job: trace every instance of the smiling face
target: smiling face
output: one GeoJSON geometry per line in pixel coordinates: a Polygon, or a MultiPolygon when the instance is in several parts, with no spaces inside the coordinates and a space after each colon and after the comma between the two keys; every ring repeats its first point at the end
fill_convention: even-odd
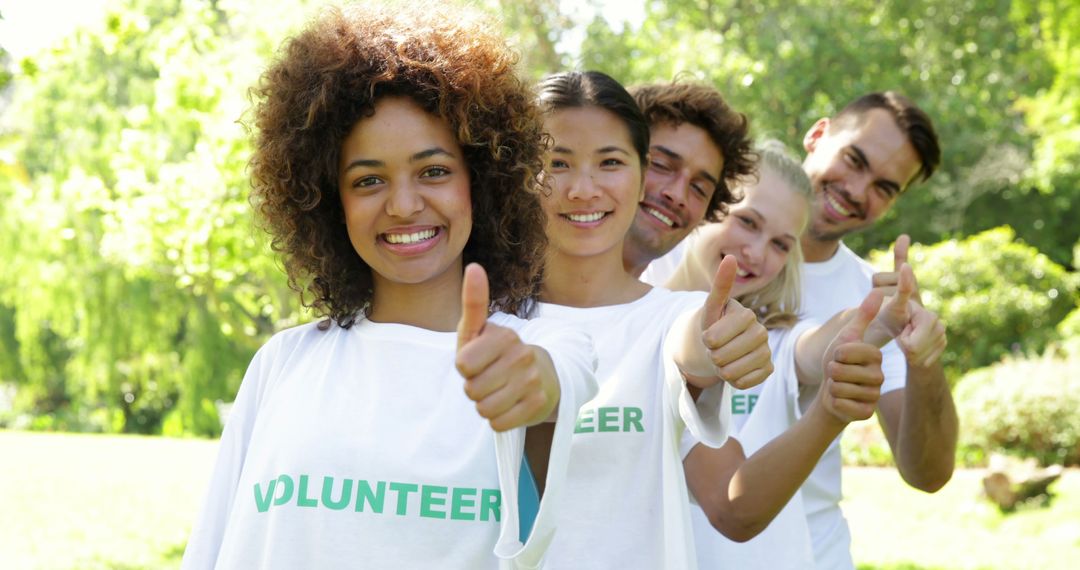
{"type": "Polygon", "coordinates": [[[389,97],[376,102],[373,116],[359,119],[342,143],[339,170],[339,191],[350,241],[358,254],[371,269],[376,289],[397,284],[419,284],[442,278],[461,279],[462,253],[472,228],[470,181],[462,150],[444,120],[428,113],[407,98],[389,97]]]}
{"type": "Polygon", "coordinates": [[[552,191],[542,201],[548,220],[549,247],[552,253],[580,257],[587,257],[607,254],[621,256],[622,243],[635,214],[642,189],[642,169],[627,127],[615,114],[595,106],[560,109],[550,114],[545,122],[545,129],[553,140],[546,159],[545,176],[552,191]]]}
{"type": "Polygon", "coordinates": [[[803,141],[807,152],[804,168],[813,185],[814,199],[808,237],[819,242],[837,241],[847,234],[870,226],[890,208],[899,194],[915,177],[921,165],[918,155],[906,135],[886,110],[874,109],[859,116],[832,123],[824,119],[815,124],[803,141]]]}
{"type": "Polygon", "coordinates": [[[658,124],[650,128],[650,160],[645,179],[645,196],[641,202],[628,238],[628,247],[636,251],[630,256],[644,258],[648,261],[661,257],[672,249],[704,220],[708,204],[722,175],[723,156],[706,131],[694,125],[684,123],[677,126],[658,124]]]}
{"type": "Polygon", "coordinates": [[[807,223],[808,207],[805,198],[792,189],[785,181],[768,167],[762,166],[759,181],[742,187],[745,196],[721,222],[707,224],[701,228],[689,254],[700,260],[710,276],[714,274],[722,258],[731,254],[738,262],[738,274],[731,294],[737,297],[760,290],[778,276],[798,242],[797,237],[807,223]]]}

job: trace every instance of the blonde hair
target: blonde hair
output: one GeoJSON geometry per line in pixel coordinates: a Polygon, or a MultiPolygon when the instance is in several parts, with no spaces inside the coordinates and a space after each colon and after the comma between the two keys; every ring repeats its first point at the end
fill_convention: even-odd
{"type": "MultiPolygon", "coordinates": [[[[775,278],[759,290],[742,296],[736,299],[744,306],[753,310],[762,324],[768,329],[792,327],[797,321],[801,302],[801,265],[803,258],[799,236],[805,231],[808,220],[808,215],[796,233],[796,242],[784,266],[775,278]]],[[[810,202],[812,191],[811,183],[799,162],[783,143],[772,139],[760,142],[756,150],[759,156],[758,170],[762,172],[767,169],[778,176],[792,192],[810,202]]]]}

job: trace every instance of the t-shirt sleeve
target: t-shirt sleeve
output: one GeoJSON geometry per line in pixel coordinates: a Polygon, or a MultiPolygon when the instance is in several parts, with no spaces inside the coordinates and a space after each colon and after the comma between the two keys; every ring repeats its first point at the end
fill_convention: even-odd
{"type": "MultiPolygon", "coordinates": [[[[664,372],[666,387],[677,415],[688,431],[700,442],[712,447],[720,448],[728,436],[728,431],[731,424],[731,390],[727,388],[725,382],[720,382],[713,386],[702,391],[696,401],[692,397],[681,372],[675,362],[674,355],[677,348],[675,344],[678,335],[667,334],[665,338],[663,349],[664,372]]],[[[678,330],[691,325],[687,322],[694,317],[697,309],[705,297],[703,293],[696,304],[692,304],[675,319],[669,330],[678,330]]]]}
{"type": "Polygon", "coordinates": [[[884,380],[881,389],[881,393],[883,394],[906,387],[906,378],[907,372],[906,359],[902,351],[897,344],[895,340],[891,341],[882,348],[882,371],[884,376],[884,380]]]}
{"type": "Polygon", "coordinates": [[[749,456],[791,427],[801,416],[799,401],[799,386],[795,364],[795,351],[798,339],[806,332],[819,324],[810,320],[801,320],[790,329],[770,331],[770,345],[774,370],[764,383],[761,391],[752,411],[740,430],[731,436],[740,442],[745,454],[749,456]]]}
{"type": "Polygon", "coordinates": [[[597,385],[595,374],[598,361],[591,338],[585,332],[550,319],[537,318],[530,321],[518,331],[523,341],[543,348],[550,356],[559,380],[560,396],[556,417],[555,428],[550,450],[544,493],[530,534],[525,544],[520,542],[518,514],[516,510],[520,468],[525,432],[524,428],[496,434],[496,450],[498,458],[500,481],[503,488],[503,510],[502,526],[495,552],[502,568],[526,569],[539,568],[555,531],[559,504],[567,474],[574,426],[580,407],[596,395],[597,385]]]}
{"type": "Polygon", "coordinates": [[[218,454],[201,511],[195,523],[182,560],[182,568],[192,570],[214,568],[234,503],[238,485],[260,402],[280,344],[280,337],[276,336],[256,353],[246,372],[230,411],[220,440],[218,454]]]}

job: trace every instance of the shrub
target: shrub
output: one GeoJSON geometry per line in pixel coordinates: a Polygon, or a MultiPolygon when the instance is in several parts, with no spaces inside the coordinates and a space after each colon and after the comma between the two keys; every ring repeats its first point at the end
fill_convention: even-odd
{"type": "Polygon", "coordinates": [[[1061,339],[1061,346],[1065,354],[1071,356],[1080,357],[1080,306],[1069,314],[1062,322],[1058,324],[1057,330],[1058,334],[1061,339]]]}
{"type": "Polygon", "coordinates": [[[991,367],[971,372],[960,381],[956,390],[956,400],[961,424],[960,449],[962,458],[985,457],[995,451],[1025,457],[1033,457],[1043,465],[1057,464],[1080,465],[1080,356],[1059,357],[1048,351],[1044,356],[1032,358],[1009,358],[991,367]]]}
{"type": "MultiPolygon", "coordinates": [[[[1015,239],[1015,234],[1010,227],[998,227],[961,240],[951,240],[928,246],[914,245],[909,252],[909,259],[917,275],[922,298],[926,306],[938,314],[948,327],[949,348],[941,359],[951,378],[957,378],[967,371],[995,363],[1008,354],[1039,354],[1058,336],[1054,328],[1077,304],[1075,277],[1035,249],[1015,239]]],[[[887,252],[875,252],[872,259],[877,267],[892,267],[892,256],[887,252]]]]}

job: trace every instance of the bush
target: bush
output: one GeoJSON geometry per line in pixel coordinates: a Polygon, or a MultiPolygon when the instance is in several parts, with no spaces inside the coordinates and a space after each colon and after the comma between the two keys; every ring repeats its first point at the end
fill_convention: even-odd
{"type": "Polygon", "coordinates": [[[1080,357],[1080,307],[1074,310],[1058,325],[1057,330],[1058,334],[1061,339],[1061,346],[1065,354],[1071,356],[1080,357]]]}
{"type": "Polygon", "coordinates": [[[996,451],[1012,455],[1035,458],[1043,466],[1053,464],[1080,465],[1080,356],[1061,358],[1048,351],[1045,356],[1032,358],[1009,358],[991,367],[974,371],[963,378],[956,389],[956,400],[961,424],[960,451],[962,458],[985,457],[996,451]]]}
{"type": "MultiPolygon", "coordinates": [[[[951,240],[928,246],[913,245],[908,257],[916,273],[923,301],[927,307],[937,313],[948,326],[949,347],[941,359],[950,378],[957,378],[967,371],[993,364],[1008,354],[1039,354],[1058,336],[1054,328],[1077,304],[1075,277],[1035,249],[1015,239],[1015,234],[1010,227],[1001,227],[959,240],[951,240]]],[[[876,266],[892,268],[892,257],[888,252],[876,252],[872,257],[876,266]]]]}

